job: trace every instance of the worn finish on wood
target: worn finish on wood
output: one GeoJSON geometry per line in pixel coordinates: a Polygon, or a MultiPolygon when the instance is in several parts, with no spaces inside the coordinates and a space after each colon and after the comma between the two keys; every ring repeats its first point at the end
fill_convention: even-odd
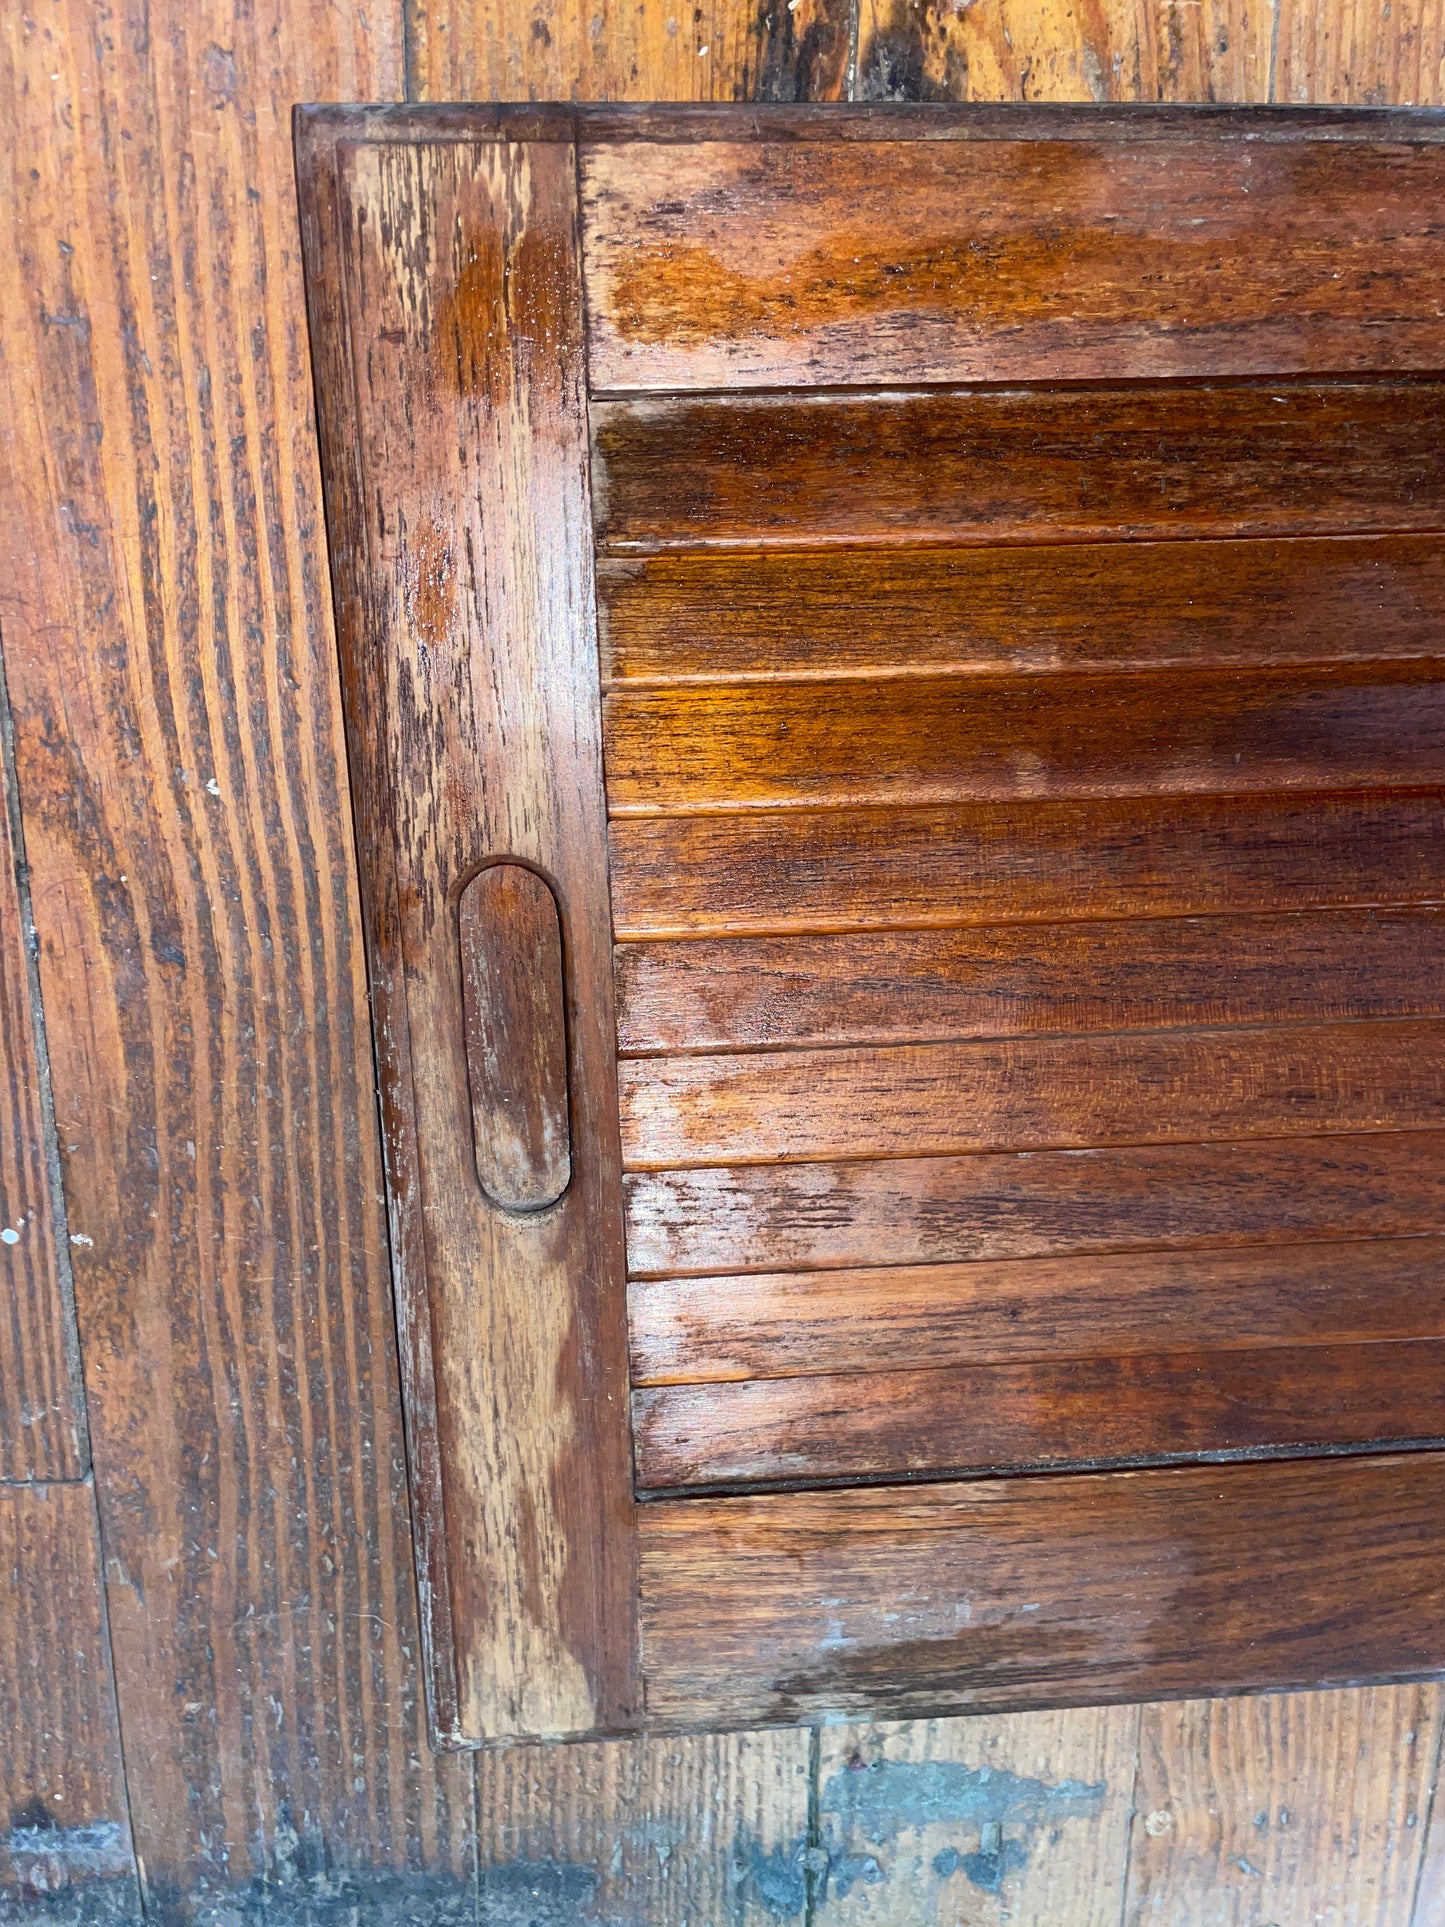
{"type": "Polygon", "coordinates": [[[827,1726],[821,1731],[817,1806],[827,1867],[814,1920],[824,1927],[976,1927],[1118,1927],[1139,1714],[1134,1708],[1103,1708],[895,1726],[827,1726]]]}
{"type": "Polygon", "coordinates": [[[66,1298],[48,1165],[47,1132],[32,1006],[32,980],[20,895],[8,795],[8,763],[3,697],[0,693],[0,1481],[78,1478],[86,1468],[82,1402],[72,1316],[66,1298]]]}
{"type": "Polygon", "coordinates": [[[619,1066],[623,1158],[628,1170],[858,1157],[921,1158],[980,1151],[1029,1150],[1430,1128],[1445,1125],[1445,1024],[1436,1019],[1387,1022],[1120,1033],[1099,1037],[1035,1038],[628,1060],[619,1066]]]}
{"type": "Polygon", "coordinates": [[[452,1742],[616,1728],[632,1715],[634,1569],[610,947],[592,591],[573,155],[567,145],[310,146],[302,126],[309,282],[368,935],[417,1503],[429,1536],[430,1656],[438,1732],[452,1742]],[[505,857],[547,876],[563,923],[572,1122],[571,1186],[550,1211],[502,1212],[479,1191],[473,1162],[455,899],[479,865],[505,857]]]}
{"type": "Polygon", "coordinates": [[[655,1720],[787,1721],[812,1715],[996,1710],[1156,1696],[1408,1677],[1438,1669],[1445,1644],[1445,1569],[1441,1561],[1445,1454],[1422,1454],[980,1481],[970,1484],[657,1502],[640,1509],[644,1646],[650,1716],[655,1720]]]}
{"type": "Polygon", "coordinates": [[[897,1265],[1021,1258],[1144,1247],[1221,1246],[1269,1241],[1362,1238],[1437,1231],[1445,1208],[1445,1135],[1423,1132],[1009,1155],[748,1166],[638,1174],[626,1180],[629,1261],[634,1274],[654,1276],[870,1266],[882,1255],[897,1265]]]}
{"type": "Polygon", "coordinates": [[[641,5],[584,5],[575,0],[525,10],[509,0],[410,0],[408,96],[416,101],[837,101],[844,93],[851,49],[850,8],[838,0],[776,0],[761,6],[714,0],[695,8],[651,0],[641,5]]]}
{"type": "Polygon", "coordinates": [[[731,676],[766,681],[942,671],[961,675],[1196,664],[1260,665],[1441,655],[1445,650],[1445,554],[1438,536],[1415,536],[1078,545],[1062,549],[892,547],[824,552],[672,552],[603,559],[599,574],[604,676],[612,682],[720,681],[731,676]]]}
{"type": "Polygon", "coordinates": [[[1445,1012],[1445,912],[1435,906],[1233,918],[1160,918],[1146,921],[624,944],[615,951],[619,1041],[626,1054],[743,1048],[904,1042],[968,1037],[1419,1015],[1445,1012]]]}
{"type": "Polygon", "coordinates": [[[482,1922],[502,1927],[567,1927],[584,1920],[652,1927],[764,1926],[802,1916],[806,1897],[810,1780],[809,1735],[798,1731],[486,1750],[477,1759],[482,1922]]]}
{"type": "Polygon", "coordinates": [[[257,1883],[325,1872],[335,1891],[412,1872],[430,1894],[469,1901],[470,1775],[427,1751],[364,982],[329,616],[287,117],[294,98],[401,91],[396,14],[305,5],[158,4],[108,23],[68,0],[43,11],[9,10],[0,29],[0,122],[8,132],[0,248],[0,551],[4,636],[107,1569],[121,1721],[134,1771],[129,1794],[153,1918],[178,1918],[257,1883]]]}
{"type": "Polygon", "coordinates": [[[613,821],[609,835],[615,928],[620,938],[922,927],[1069,919],[1156,917],[1437,900],[1441,892],[1442,793],[1422,790],[1370,796],[1293,795],[1154,798],[873,810],[796,811],[613,821]]]}
{"type": "MultiPolygon", "coordinates": [[[[1445,1439],[1445,1342],[1216,1350],[1207,1336],[1201,1350],[985,1365],[961,1359],[941,1369],[891,1372],[860,1368],[842,1374],[640,1389],[632,1397],[639,1486],[652,1491],[986,1472],[1035,1467],[1153,1462],[1215,1454],[1278,1453],[1445,1439]]],[[[1441,1331],[1438,1297],[1432,1330],[1441,1331]]]]}
{"type": "Polygon", "coordinates": [[[1445,1713],[1445,1694],[1439,1686],[1374,1687],[1353,1695],[1309,1693],[1266,1698],[1147,1706],[1142,1709],[1124,1927],[1222,1927],[1269,1921],[1280,1927],[1315,1927],[1321,1920],[1382,1927],[1428,1927],[1434,1902],[1420,1878],[1445,1713]]]}
{"type": "Polygon", "coordinates": [[[1279,0],[1272,97],[1283,102],[1391,103],[1437,105],[1445,101],[1445,17],[1439,0],[1279,0]]]}
{"type": "Polygon", "coordinates": [[[13,1909],[120,1924],[141,1919],[108,1645],[93,1492],[87,1484],[0,1486],[0,1790],[0,1917],[11,1919],[13,1909]]]}
{"type": "Polygon", "coordinates": [[[1230,670],[997,679],[923,678],[783,684],[714,685],[611,695],[604,709],[609,807],[615,815],[779,807],[901,806],[1046,797],[1368,789],[1430,781],[1445,765],[1445,684],[1433,662],[1248,671],[1230,670]]]}
{"type": "Polygon", "coordinates": [[[1445,1240],[1418,1237],[1247,1248],[1240,1251],[1153,1252],[1067,1259],[879,1266],[841,1270],[633,1280],[629,1294],[634,1384],[697,1383],[824,1373],[881,1372],[1096,1354],[1119,1356],[1152,1351],[1197,1352],[1207,1348],[1427,1337],[1445,1334],[1445,1240]]]}
{"type": "Polygon", "coordinates": [[[976,0],[964,9],[917,0],[862,0],[856,90],[859,99],[1002,101],[1262,101],[1268,98],[1273,8],[1269,0],[1099,0],[1085,8],[1069,0],[976,0]]]}
{"type": "Polygon", "coordinates": [[[886,156],[834,143],[704,142],[683,150],[587,144],[581,158],[593,387],[602,390],[688,390],[753,386],[1254,375],[1440,367],[1445,331],[1436,303],[1445,155],[1428,145],[1327,144],[1301,137],[1287,149],[1213,143],[1181,131],[1166,147],[1132,142],[1103,127],[1097,140],[971,144],[899,143],[886,156]]]}
{"type": "Polygon", "coordinates": [[[555,1203],[567,1186],[571,1167],[566,1035],[566,999],[558,904],[544,879],[521,864],[501,862],[486,866],[462,889],[458,903],[463,1011],[477,1175],[490,1199],[508,1209],[535,1210],[555,1203]]]}
{"type": "Polygon", "coordinates": [[[1348,534],[1445,528],[1445,383],[1395,382],[1277,382],[1121,388],[970,390],[875,396],[688,397],[593,404],[592,415],[600,540],[615,553],[705,544],[1047,540],[1348,534]]]}

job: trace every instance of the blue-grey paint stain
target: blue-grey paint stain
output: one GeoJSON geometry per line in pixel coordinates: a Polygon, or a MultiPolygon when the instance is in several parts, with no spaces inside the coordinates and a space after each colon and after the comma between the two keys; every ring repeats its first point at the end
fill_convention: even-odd
{"type": "Polygon", "coordinates": [[[480,1871],[478,1916],[484,1927],[573,1927],[576,1922],[595,1917],[591,1912],[601,1880],[596,1868],[552,1859],[484,1866],[480,1871]]]}
{"type": "Polygon", "coordinates": [[[1106,1794],[1106,1784],[1067,1779],[1054,1783],[1000,1769],[944,1761],[908,1762],[857,1761],[833,1773],[821,1791],[820,1804],[830,1844],[829,1887],[841,1896],[856,1879],[886,1880],[888,1870],[876,1857],[858,1852],[860,1841],[879,1848],[893,1845],[904,1830],[939,1826],[958,1830],[963,1837],[936,1854],[932,1871],[942,1880],[960,1872],[981,1891],[998,1894],[1006,1877],[1026,1866],[1033,1832],[1069,1817],[1097,1815],[1106,1794]],[[984,1850],[981,1836],[989,1826],[1013,1835],[984,1850]]]}
{"type": "Polygon", "coordinates": [[[734,1843],[733,1856],[741,1898],[756,1902],[771,1920],[782,1922],[802,1918],[807,1908],[808,1845],[804,1837],[789,1845],[775,1844],[766,1854],[757,1840],[742,1832],[734,1843]]]}
{"type": "Polygon", "coordinates": [[[98,1821],[87,1825],[67,1827],[53,1824],[13,1824],[3,1838],[3,1845],[23,1877],[28,1863],[55,1862],[69,1877],[80,1878],[129,1873],[133,1864],[127,1830],[116,1821],[98,1821]]]}

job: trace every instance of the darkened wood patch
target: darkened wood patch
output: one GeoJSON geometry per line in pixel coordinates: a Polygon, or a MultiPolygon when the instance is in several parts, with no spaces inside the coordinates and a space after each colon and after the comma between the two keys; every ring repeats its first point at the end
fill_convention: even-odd
{"type": "Polygon", "coordinates": [[[335,574],[389,1171],[393,1242],[437,1731],[446,1743],[618,1728],[634,1716],[635,1583],[613,1018],[573,157],[566,144],[366,145],[302,147],[309,276],[335,574]],[[572,1181],[550,1209],[499,1210],[476,1184],[456,899],[478,868],[504,858],[546,877],[562,921],[572,1181]]]}
{"type": "Polygon", "coordinates": [[[755,1721],[883,1711],[890,1717],[1333,1683],[1436,1673],[1445,1641],[1445,1454],[1422,1454],[1094,1474],[648,1504],[640,1514],[645,1658],[651,1717],[755,1721]]]}
{"type": "MultiPolygon", "coordinates": [[[[639,1484],[653,1490],[903,1477],[921,1473],[962,1474],[1067,1465],[1148,1462],[1211,1454],[1278,1453],[1445,1439],[1445,1344],[1428,1340],[1287,1348],[1212,1348],[1208,1333],[1200,1350],[976,1365],[965,1359],[932,1370],[873,1371],[639,1389],[632,1396],[639,1484]]],[[[1442,1330],[1438,1296],[1433,1331],[1442,1330]]]]}
{"type": "Polygon", "coordinates": [[[1110,137],[1013,144],[901,144],[869,151],[830,143],[710,142],[681,151],[583,146],[583,211],[595,386],[604,390],[971,380],[1126,378],[1441,366],[1445,335],[1436,300],[1445,158],[1436,147],[1298,142],[1280,150],[1190,139],[1183,129],[1167,150],[1110,137]]]}
{"type": "Polygon", "coordinates": [[[838,676],[947,671],[963,675],[1196,665],[1241,666],[1435,656],[1445,653],[1445,545],[1434,535],[1070,545],[1064,548],[908,548],[671,552],[603,559],[599,572],[604,676],[617,682],[838,676]]]}
{"type": "Polygon", "coordinates": [[[683,398],[593,403],[592,416],[600,541],[614,552],[725,543],[998,541],[1351,534],[1437,530],[1445,525],[1445,386],[1435,381],[1381,381],[973,391],[908,394],[683,398]]]}
{"type": "Polygon", "coordinates": [[[620,938],[908,927],[1214,914],[1438,900],[1441,890],[1442,797],[1438,789],[1370,795],[1183,796],[862,810],[820,810],[614,821],[609,828],[614,920],[620,938]]]}
{"type": "Polygon", "coordinates": [[[1438,1014],[1445,1010],[1445,911],[1436,906],[1232,918],[1161,918],[1144,921],[634,943],[618,946],[615,956],[620,1048],[635,1053],[918,1041],[969,1037],[1438,1014]]]}
{"type": "Polygon", "coordinates": [[[0,1781],[0,1912],[6,1919],[82,1919],[121,1925],[143,1919],[136,1876],[108,1643],[94,1496],[87,1482],[55,1485],[0,1486],[0,1781]]]}
{"type": "Polygon", "coordinates": [[[629,1292],[634,1384],[681,1384],[852,1372],[894,1372],[1098,1354],[1117,1358],[1147,1352],[1195,1353],[1218,1348],[1445,1336],[1445,1240],[1417,1236],[1330,1244],[1283,1243],[1232,1250],[1183,1250],[973,1263],[879,1264],[866,1268],[634,1280],[629,1292]]]}
{"type": "Polygon", "coordinates": [[[47,1129],[32,1008],[32,984],[10,816],[3,705],[0,700],[0,1480],[78,1478],[86,1466],[83,1407],[72,1315],[66,1302],[48,1165],[47,1129]]]}
{"type": "Polygon", "coordinates": [[[1445,1134],[1422,1132],[955,1157],[750,1166],[641,1173],[627,1178],[629,1260],[635,1275],[657,1277],[873,1266],[883,1254],[894,1265],[954,1263],[1109,1251],[1435,1233],[1445,1224],[1445,1134]]]}

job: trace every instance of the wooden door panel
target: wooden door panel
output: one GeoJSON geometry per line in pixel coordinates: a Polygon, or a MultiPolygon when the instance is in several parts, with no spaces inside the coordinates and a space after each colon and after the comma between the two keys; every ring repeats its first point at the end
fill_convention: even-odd
{"type": "Polygon", "coordinates": [[[1438,1624],[1445,1366],[1445,378],[1441,123],[1423,116],[698,111],[559,107],[311,112],[301,142],[320,409],[368,930],[433,1707],[447,1742],[669,1723],[1305,1683],[1445,1666],[1438,1624]]]}

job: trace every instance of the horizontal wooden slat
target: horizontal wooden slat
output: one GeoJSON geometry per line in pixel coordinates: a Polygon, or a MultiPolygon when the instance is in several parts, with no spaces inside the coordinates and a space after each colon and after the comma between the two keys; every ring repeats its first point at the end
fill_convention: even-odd
{"type": "Polygon", "coordinates": [[[1423,1132],[1019,1154],[684,1170],[630,1175],[626,1180],[629,1270],[642,1277],[966,1262],[1197,1245],[1224,1247],[1301,1239],[1358,1239],[1445,1231],[1445,1133],[1423,1132]]]}
{"type": "Polygon", "coordinates": [[[1140,798],[868,810],[761,812],[731,816],[613,821],[609,833],[614,922],[618,937],[923,926],[1169,915],[1437,900],[1442,880],[1442,795],[1436,790],[1356,796],[1287,794],[1237,797],[1140,798]]]}
{"type": "Polygon", "coordinates": [[[903,1372],[870,1372],[639,1390],[632,1400],[638,1485],[649,1490],[897,1477],[928,1472],[968,1473],[1035,1467],[1151,1461],[1213,1453],[1302,1450],[1445,1438],[1445,1343],[1417,1342],[1102,1357],[903,1372]]]}
{"type": "Polygon", "coordinates": [[[983,542],[1147,537],[1268,536],[1438,529],[1445,525],[1445,383],[1384,381],[1349,383],[978,391],[913,394],[686,398],[592,405],[596,515],[602,543],[618,552],[673,545],[941,540],[983,542]]]}
{"type": "Polygon", "coordinates": [[[1445,1336],[1445,1239],[1418,1237],[1326,1244],[1291,1244],[1231,1250],[1123,1253],[1065,1259],[879,1266],[855,1269],[633,1280],[629,1293],[634,1385],[685,1384],[851,1372],[903,1372],[1076,1356],[1445,1336]]]}
{"type": "Polygon", "coordinates": [[[1045,549],[893,547],[838,552],[746,551],[667,552],[604,560],[598,581],[604,676],[612,682],[894,673],[924,668],[966,674],[1198,664],[1248,665],[1407,657],[1445,652],[1445,543],[1433,535],[1078,545],[1045,549]]]}
{"type": "Polygon", "coordinates": [[[1436,781],[1445,769],[1445,664],[1414,663],[1206,671],[979,679],[941,678],[782,684],[708,685],[612,694],[603,704],[608,804],[613,815],[797,806],[915,805],[1042,798],[1374,788],[1436,781]]]}
{"type": "Polygon", "coordinates": [[[623,1154],[627,1169],[859,1157],[926,1157],[948,1154],[1420,1128],[1445,1125],[1445,1021],[1398,1021],[1139,1033],[627,1060],[618,1065],[623,1154]]]}
{"type": "Polygon", "coordinates": [[[1445,1666],[1445,1453],[1017,1479],[650,1504],[639,1510],[645,1676],[649,1718],[744,1723],[879,1712],[887,1717],[1304,1686],[1439,1673],[1445,1666]]]}
{"type": "Polygon", "coordinates": [[[1445,365],[1437,286],[1445,253],[1445,160],[1431,146],[1314,144],[1302,137],[1284,149],[1182,137],[1159,145],[1087,139],[980,145],[752,143],[582,149],[584,241],[594,387],[660,389],[823,383],[1248,373],[1445,365]]]}
{"type": "Polygon", "coordinates": [[[1278,1023],[1296,1019],[1429,1015],[1445,1011],[1445,908],[1412,908],[1213,918],[681,941],[621,945],[616,952],[619,1041],[625,1053],[848,1044],[1218,1024],[1278,1023]]]}

